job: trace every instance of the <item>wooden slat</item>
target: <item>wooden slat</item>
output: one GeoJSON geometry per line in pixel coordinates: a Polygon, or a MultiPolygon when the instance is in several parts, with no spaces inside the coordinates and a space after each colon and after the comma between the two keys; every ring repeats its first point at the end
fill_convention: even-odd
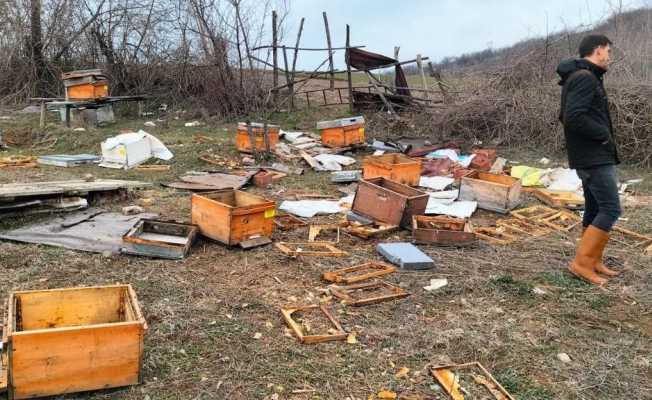
{"type": "Polygon", "coordinates": [[[63,194],[85,193],[99,191],[108,191],[122,189],[129,189],[147,187],[152,185],[150,183],[135,181],[113,180],[96,180],[91,182],[87,182],[83,180],[70,180],[66,181],[58,181],[25,183],[13,183],[0,185],[0,200],[5,199],[13,199],[23,197],[63,194]]]}

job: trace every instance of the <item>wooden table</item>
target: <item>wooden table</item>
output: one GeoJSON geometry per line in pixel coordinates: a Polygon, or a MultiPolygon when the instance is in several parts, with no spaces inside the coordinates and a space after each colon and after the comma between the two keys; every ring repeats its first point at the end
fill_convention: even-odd
{"type": "Polygon", "coordinates": [[[89,109],[95,109],[118,102],[125,101],[137,101],[139,104],[139,111],[142,111],[142,106],[141,102],[150,97],[145,95],[135,95],[131,96],[114,96],[92,100],[67,100],[63,98],[32,98],[29,100],[40,103],[40,128],[45,128],[45,117],[47,109],[47,106],[58,107],[65,107],[65,119],[66,127],[70,127],[70,110],[74,108],[78,109],[82,108],[89,109]]]}

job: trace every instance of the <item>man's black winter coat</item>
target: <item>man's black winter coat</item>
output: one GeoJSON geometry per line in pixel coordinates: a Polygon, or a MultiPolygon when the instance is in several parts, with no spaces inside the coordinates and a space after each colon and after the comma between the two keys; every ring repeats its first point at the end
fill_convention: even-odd
{"type": "Polygon", "coordinates": [[[584,59],[563,60],[556,69],[561,78],[559,83],[562,87],[560,120],[563,124],[570,169],[585,169],[597,166],[619,164],[619,160],[613,134],[613,127],[609,112],[607,95],[603,83],[603,76],[606,71],[600,67],[584,59]]]}

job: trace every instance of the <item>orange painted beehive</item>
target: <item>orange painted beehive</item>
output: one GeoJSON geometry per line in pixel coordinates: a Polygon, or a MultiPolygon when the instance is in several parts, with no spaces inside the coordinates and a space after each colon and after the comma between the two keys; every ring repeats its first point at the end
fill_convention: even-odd
{"type": "Polygon", "coordinates": [[[369,156],[364,159],[363,164],[363,178],[368,179],[380,177],[403,184],[411,186],[418,186],[421,172],[421,161],[410,158],[402,154],[393,153],[377,156],[369,156]]]}
{"type": "Polygon", "coordinates": [[[192,224],[198,225],[201,235],[228,245],[236,245],[248,240],[260,237],[271,237],[273,230],[276,204],[261,197],[237,190],[225,190],[198,194],[193,194],[191,198],[191,214],[192,224]]]}
{"type": "MultiPolygon", "coordinates": [[[[250,153],[252,152],[252,146],[248,130],[248,124],[242,122],[238,124],[236,136],[236,146],[239,151],[250,153]]],[[[251,129],[255,142],[255,147],[257,151],[264,151],[267,149],[266,145],[266,141],[264,133],[264,124],[260,123],[250,123],[251,129]]],[[[280,126],[276,125],[267,125],[267,141],[269,145],[269,150],[274,150],[279,140],[280,126]]]]}
{"type": "Polygon", "coordinates": [[[329,121],[318,122],[316,127],[320,132],[322,144],[331,148],[346,147],[365,143],[365,121],[363,116],[355,117],[329,121]]]}
{"type": "Polygon", "coordinates": [[[139,384],[143,352],[143,339],[147,327],[134,291],[130,285],[105,286],[12,292],[9,296],[5,334],[8,347],[9,399],[22,399],[56,395],[139,384]]]}
{"type": "Polygon", "coordinates": [[[105,98],[109,96],[109,89],[108,80],[101,70],[81,70],[64,73],[62,75],[63,82],[65,87],[67,100],[93,100],[105,98]]]}

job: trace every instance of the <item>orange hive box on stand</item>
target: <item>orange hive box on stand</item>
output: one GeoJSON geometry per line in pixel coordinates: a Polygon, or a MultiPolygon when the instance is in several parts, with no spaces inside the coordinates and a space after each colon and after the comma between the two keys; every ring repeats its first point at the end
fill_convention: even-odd
{"type": "Polygon", "coordinates": [[[233,190],[225,190],[191,195],[191,204],[192,224],[198,225],[201,235],[228,245],[237,245],[242,242],[260,237],[270,238],[273,232],[276,203],[243,191],[233,190]]]}
{"type": "MultiPolygon", "coordinates": [[[[238,123],[236,137],[236,146],[239,151],[250,153],[252,152],[252,147],[247,123],[242,122],[238,123]]],[[[263,151],[267,150],[264,132],[264,124],[260,123],[250,123],[255,142],[255,147],[257,151],[263,151]]],[[[269,146],[269,150],[274,150],[279,140],[280,126],[267,124],[267,139],[269,146]]]]}
{"type": "Polygon", "coordinates": [[[329,121],[322,121],[317,123],[316,129],[320,131],[321,139],[323,145],[334,148],[352,146],[350,145],[363,144],[365,141],[365,121],[363,116],[347,118],[329,121]]]}
{"type": "Polygon", "coordinates": [[[148,329],[135,294],[130,285],[106,286],[12,292],[9,296],[5,332],[8,349],[9,386],[9,399],[23,399],[134,385],[140,382],[144,332],[148,329]]]}
{"type": "Polygon", "coordinates": [[[376,156],[369,156],[364,158],[363,165],[363,178],[366,179],[381,177],[400,183],[411,186],[418,186],[421,173],[421,161],[412,159],[404,155],[395,153],[376,156]]]}
{"type": "Polygon", "coordinates": [[[108,80],[101,70],[97,69],[91,70],[82,70],[63,73],[62,78],[66,92],[66,100],[93,100],[105,98],[109,96],[108,80]]]}

